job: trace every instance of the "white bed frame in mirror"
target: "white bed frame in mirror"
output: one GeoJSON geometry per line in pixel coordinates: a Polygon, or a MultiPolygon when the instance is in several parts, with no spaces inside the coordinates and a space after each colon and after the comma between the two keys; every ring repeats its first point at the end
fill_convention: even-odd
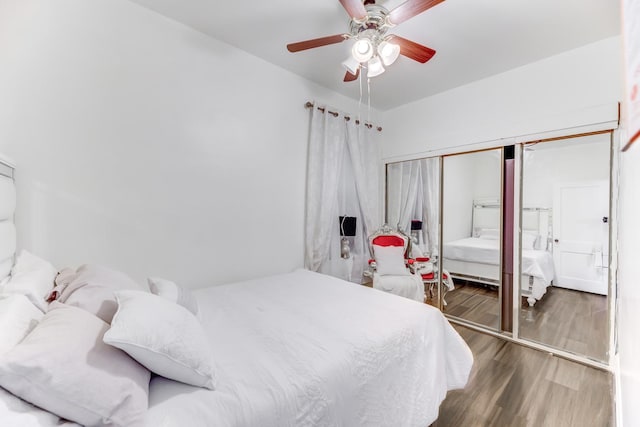
{"type": "Polygon", "coordinates": [[[0,154],[0,284],[8,277],[13,265],[16,248],[16,231],[14,223],[14,215],[16,204],[16,192],[14,182],[14,167],[12,163],[4,159],[0,154]]]}
{"type": "MultiPolygon", "coordinates": [[[[443,264],[454,279],[464,280],[499,287],[501,275],[499,253],[497,253],[495,262],[489,263],[449,258],[445,254],[443,264]]],[[[538,250],[551,252],[552,228],[552,212],[550,208],[542,207],[524,207],[522,213],[522,233],[530,232],[539,236],[534,247],[538,250]]],[[[482,229],[500,229],[500,201],[488,199],[490,200],[474,200],[472,210],[472,238],[478,237],[482,229]]],[[[521,295],[527,298],[528,304],[532,307],[540,296],[540,292],[534,292],[534,284],[537,288],[550,286],[551,282],[544,282],[539,278],[526,274],[521,274],[521,295]]]]}

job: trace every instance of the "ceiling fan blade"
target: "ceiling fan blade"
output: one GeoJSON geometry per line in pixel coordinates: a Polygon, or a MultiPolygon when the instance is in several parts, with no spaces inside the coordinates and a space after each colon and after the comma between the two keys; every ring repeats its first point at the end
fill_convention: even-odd
{"type": "Polygon", "coordinates": [[[411,18],[444,1],[445,0],[409,0],[395,8],[389,13],[388,18],[389,22],[394,25],[397,25],[411,18]]]}
{"type": "Polygon", "coordinates": [[[367,12],[361,0],[339,0],[340,2],[351,18],[358,20],[361,20],[367,17],[367,12]]]}
{"type": "Polygon", "coordinates": [[[355,75],[350,73],[351,72],[347,71],[344,78],[344,82],[350,82],[358,79],[360,73],[360,69],[358,68],[355,75]]]}
{"type": "Polygon", "coordinates": [[[293,43],[287,45],[287,49],[291,52],[296,52],[300,51],[332,44],[340,43],[346,39],[346,35],[342,34],[338,34],[340,35],[335,35],[314,39],[293,43]]]}
{"type": "Polygon", "coordinates": [[[435,55],[436,51],[432,49],[396,35],[392,35],[390,41],[400,46],[400,54],[421,63],[425,63],[429,60],[435,55]]]}

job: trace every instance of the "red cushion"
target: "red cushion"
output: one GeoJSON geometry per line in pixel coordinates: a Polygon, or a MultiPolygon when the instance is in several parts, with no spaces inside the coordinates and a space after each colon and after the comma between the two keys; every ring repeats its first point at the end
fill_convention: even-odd
{"type": "MultiPolygon", "coordinates": [[[[422,280],[433,280],[435,277],[435,273],[433,272],[429,272],[431,273],[423,274],[420,276],[424,279],[422,280]]],[[[443,277],[445,280],[448,279],[448,275],[447,274],[443,274],[443,277]]]]}
{"type": "Polygon", "coordinates": [[[405,243],[404,239],[398,236],[390,235],[381,235],[383,236],[378,236],[373,239],[372,242],[374,245],[383,246],[399,246],[404,247],[405,243]]]}

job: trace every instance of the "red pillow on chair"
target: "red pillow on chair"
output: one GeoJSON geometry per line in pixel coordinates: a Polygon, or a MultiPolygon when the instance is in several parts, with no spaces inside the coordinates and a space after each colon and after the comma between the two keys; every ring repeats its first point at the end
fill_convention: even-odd
{"type": "Polygon", "coordinates": [[[377,236],[373,239],[372,244],[376,246],[400,246],[405,247],[405,240],[398,236],[394,235],[383,235],[381,236],[377,236]]]}

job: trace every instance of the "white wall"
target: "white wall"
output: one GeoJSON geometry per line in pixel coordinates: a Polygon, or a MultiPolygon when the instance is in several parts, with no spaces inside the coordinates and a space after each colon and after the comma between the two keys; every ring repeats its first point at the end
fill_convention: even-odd
{"type": "Polygon", "coordinates": [[[385,131],[385,140],[393,142],[384,145],[383,157],[388,158],[421,155],[429,155],[429,151],[557,129],[588,124],[599,118],[593,115],[599,112],[598,106],[615,104],[622,99],[621,41],[619,37],[607,39],[524,66],[405,105],[384,113],[385,131]]]}
{"type": "Polygon", "coordinates": [[[452,241],[470,236],[471,230],[472,214],[473,192],[473,158],[468,156],[460,155],[462,156],[453,156],[445,158],[443,162],[443,206],[442,210],[443,238],[444,242],[452,241]]]}
{"type": "Polygon", "coordinates": [[[486,199],[499,200],[501,196],[501,171],[502,167],[501,162],[501,149],[491,150],[468,154],[468,156],[473,156],[472,169],[473,167],[473,180],[467,183],[473,187],[473,200],[486,199]]]}
{"type": "MultiPolygon", "coordinates": [[[[447,242],[459,239],[470,237],[472,233],[473,200],[485,199],[500,200],[500,179],[501,171],[499,150],[486,151],[445,157],[443,168],[443,241],[447,242]]],[[[496,210],[496,215],[499,215],[499,210],[496,210]]]]}
{"type": "Polygon", "coordinates": [[[533,146],[533,151],[525,151],[525,155],[523,171],[523,205],[533,207],[552,207],[554,186],[558,183],[604,180],[609,181],[611,143],[609,134],[602,134],[586,137],[550,142],[533,146]]]}
{"type": "Polygon", "coordinates": [[[194,287],[292,270],[303,265],[303,236],[308,112],[302,105],[313,98],[353,112],[357,104],[290,73],[125,0],[0,0],[0,151],[17,163],[19,246],[34,251],[60,267],[95,262],[121,269],[141,281],[149,275],[160,275],[194,287]]]}
{"type": "Polygon", "coordinates": [[[622,415],[624,426],[630,427],[637,425],[640,418],[640,407],[638,403],[640,399],[640,341],[638,331],[640,323],[640,263],[638,259],[640,252],[640,142],[636,142],[629,151],[621,155],[620,197],[619,232],[618,246],[619,250],[618,287],[618,344],[622,398],[622,415]]]}

